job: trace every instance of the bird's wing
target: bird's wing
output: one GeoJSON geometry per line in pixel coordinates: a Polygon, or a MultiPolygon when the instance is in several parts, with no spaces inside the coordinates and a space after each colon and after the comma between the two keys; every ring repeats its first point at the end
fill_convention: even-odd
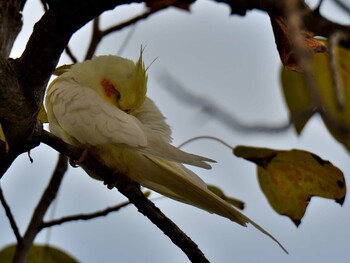
{"type": "MultiPolygon", "coordinates": [[[[212,167],[205,162],[215,162],[207,158],[182,151],[167,142],[167,138],[163,138],[161,134],[152,130],[149,125],[141,123],[137,118],[104,101],[94,90],[82,86],[77,82],[72,79],[62,78],[53,83],[49,88],[47,101],[52,104],[50,106],[58,124],[66,134],[68,134],[80,143],[91,145],[118,144],[137,151],[141,153],[180,163],[192,165],[208,169],[212,167]]],[[[163,117],[161,121],[165,122],[163,117]]]]}
{"type": "Polygon", "coordinates": [[[132,114],[141,122],[141,127],[143,131],[146,136],[148,142],[146,147],[139,147],[134,149],[144,154],[153,156],[172,161],[196,166],[201,167],[209,170],[211,166],[205,162],[216,162],[212,160],[201,156],[188,153],[181,150],[175,147],[170,144],[171,140],[171,130],[165,121],[165,118],[158,108],[151,99],[147,98],[146,99],[142,107],[132,114]]]}
{"type": "Polygon", "coordinates": [[[93,90],[83,86],[71,79],[60,79],[51,86],[48,93],[50,106],[58,123],[66,133],[75,138],[79,143],[92,145],[115,144],[125,144],[134,147],[143,147],[147,145],[147,140],[143,132],[138,123],[137,119],[105,101],[93,90]]]}
{"type": "Polygon", "coordinates": [[[158,136],[154,136],[151,132],[144,131],[147,138],[147,142],[148,142],[146,147],[138,147],[134,149],[141,153],[172,161],[179,163],[187,164],[207,169],[211,169],[211,166],[207,162],[215,162],[214,160],[204,157],[186,152],[181,150],[165,141],[158,136]]]}

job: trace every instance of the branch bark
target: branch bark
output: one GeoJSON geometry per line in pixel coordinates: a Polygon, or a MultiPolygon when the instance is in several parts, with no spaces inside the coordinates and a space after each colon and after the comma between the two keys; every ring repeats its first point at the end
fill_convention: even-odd
{"type": "Polygon", "coordinates": [[[22,17],[21,12],[23,8],[25,1],[21,0],[0,0],[0,37],[0,52],[0,56],[5,57],[3,58],[8,58],[12,48],[13,44],[19,33],[22,27],[22,17]]]}

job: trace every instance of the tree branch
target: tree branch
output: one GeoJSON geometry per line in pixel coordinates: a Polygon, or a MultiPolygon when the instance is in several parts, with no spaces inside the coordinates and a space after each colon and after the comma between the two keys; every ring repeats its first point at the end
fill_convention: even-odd
{"type": "Polygon", "coordinates": [[[77,63],[78,61],[78,60],[75,56],[71,50],[69,46],[68,45],[65,49],[66,54],[67,54],[73,63],[77,63]]]}
{"type": "Polygon", "coordinates": [[[203,96],[198,95],[191,92],[187,89],[167,71],[163,70],[164,71],[158,73],[157,79],[161,85],[174,95],[181,102],[191,106],[199,108],[203,113],[210,116],[215,118],[215,120],[219,121],[230,129],[238,131],[238,132],[254,134],[255,133],[265,133],[270,134],[283,132],[288,130],[294,122],[303,117],[312,113],[312,109],[301,113],[294,119],[287,121],[283,124],[274,126],[265,124],[259,124],[249,125],[244,123],[236,116],[222,107],[221,107],[219,102],[212,101],[212,100],[203,96]]]}
{"type": "Polygon", "coordinates": [[[103,37],[102,31],[100,30],[99,25],[100,20],[99,17],[96,17],[93,21],[92,34],[90,44],[86,54],[84,60],[88,60],[92,58],[95,53],[98,46],[103,37]]]}
{"type": "Polygon", "coordinates": [[[36,208],[35,209],[28,227],[24,235],[22,240],[18,243],[14,257],[12,262],[20,263],[25,262],[30,250],[36,236],[39,232],[43,223],[43,219],[50,205],[55,198],[62,181],[64,175],[67,169],[68,164],[67,159],[63,154],[60,154],[55,170],[48,185],[43,194],[36,208]]]}
{"type": "Polygon", "coordinates": [[[87,214],[82,214],[64,217],[63,217],[59,219],[46,222],[45,222],[41,225],[41,229],[50,227],[73,221],[84,220],[84,221],[108,215],[109,213],[117,211],[124,207],[125,207],[132,204],[128,201],[112,207],[109,207],[101,211],[96,212],[87,214]]]}
{"type": "Polygon", "coordinates": [[[5,57],[3,58],[8,58],[12,48],[13,44],[19,33],[22,27],[22,18],[21,11],[23,8],[25,1],[21,0],[1,0],[0,3],[0,56],[5,57]]]}
{"type": "MultiPolygon", "coordinates": [[[[133,183],[129,177],[123,174],[117,173],[98,161],[92,154],[88,153],[81,163],[81,165],[92,171],[108,184],[118,182],[115,186],[118,190],[121,193],[125,196],[136,206],[140,213],[148,217],[151,222],[153,223],[167,235],[172,241],[176,245],[185,253],[192,262],[208,262],[204,255],[195,243],[180,229],[169,219],[149,200],[145,196],[139,188],[133,183]]],[[[78,148],[67,144],[49,132],[43,131],[42,136],[42,142],[62,153],[74,160],[78,160],[82,154],[84,150],[78,148]]]]}
{"type": "Polygon", "coordinates": [[[99,27],[99,17],[96,17],[93,22],[92,38],[87,52],[85,56],[85,60],[90,59],[91,59],[103,37],[104,37],[112,33],[120,30],[124,28],[132,25],[138,22],[147,18],[153,14],[170,6],[171,5],[166,5],[156,9],[151,9],[126,21],[103,30],[102,31],[99,27]]]}
{"type": "MultiPolygon", "coordinates": [[[[341,32],[344,36],[344,40],[342,42],[343,45],[350,47],[350,27],[336,23],[329,20],[324,17],[319,13],[317,8],[315,11],[311,10],[307,4],[302,0],[297,0],[298,8],[300,12],[301,19],[305,27],[305,28],[319,36],[329,37],[337,31],[341,32]]],[[[213,1],[226,3],[230,6],[232,14],[245,15],[247,11],[255,9],[260,10],[273,15],[285,17],[287,15],[286,13],[288,1],[264,0],[265,1],[257,0],[215,0],[213,1]]]]}
{"type": "Polygon", "coordinates": [[[5,196],[4,198],[3,192],[1,186],[0,187],[0,200],[3,206],[6,213],[7,217],[9,220],[10,224],[15,236],[18,243],[20,243],[22,240],[22,238],[20,234],[19,230],[12,213],[10,208],[6,201],[5,196]]]}

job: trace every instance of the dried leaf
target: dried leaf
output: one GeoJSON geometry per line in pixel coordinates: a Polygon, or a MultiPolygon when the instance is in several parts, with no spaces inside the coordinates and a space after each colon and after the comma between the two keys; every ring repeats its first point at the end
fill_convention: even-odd
{"type": "Polygon", "coordinates": [[[2,127],[1,123],[0,126],[0,141],[2,141],[5,145],[5,149],[7,154],[9,150],[9,146],[8,144],[4,133],[2,127]]]}
{"type": "MultiPolygon", "coordinates": [[[[322,100],[322,106],[325,113],[322,117],[328,129],[335,139],[341,142],[350,152],[350,89],[347,87],[350,87],[350,51],[342,47],[337,47],[335,52],[336,56],[336,69],[339,79],[340,87],[335,88],[335,77],[331,72],[329,53],[318,53],[312,55],[311,66],[316,88],[322,100]],[[344,103],[340,107],[340,95],[344,103]]],[[[300,133],[312,114],[305,114],[300,117],[300,113],[308,111],[314,104],[311,93],[305,82],[303,74],[296,72],[289,71],[283,68],[281,72],[281,78],[284,96],[292,118],[294,121],[294,127],[298,133],[300,133]]]]}
{"type": "MultiPolygon", "coordinates": [[[[277,47],[282,63],[287,70],[291,70],[295,71],[300,72],[302,71],[297,62],[292,46],[287,26],[283,18],[278,16],[270,15],[270,19],[274,34],[277,47]]],[[[326,52],[326,46],[321,42],[314,38],[315,34],[312,32],[304,30],[300,32],[303,34],[304,43],[304,47],[308,50],[314,53],[326,52]]]]}
{"type": "MultiPolygon", "coordinates": [[[[51,246],[35,245],[31,247],[26,263],[78,263],[78,261],[71,256],[61,250],[58,249],[51,246]]],[[[0,263],[11,263],[16,249],[16,245],[10,245],[0,251],[0,263]]]]}
{"type": "Polygon", "coordinates": [[[259,183],[262,190],[272,207],[277,213],[288,216],[298,227],[305,213],[311,197],[316,196],[332,199],[341,204],[343,203],[346,193],[346,189],[345,180],[342,172],[328,161],[323,160],[315,154],[306,151],[298,150],[294,150],[286,151],[252,147],[239,146],[234,149],[234,154],[237,156],[253,162],[257,165],[257,171],[259,183]]]}
{"type": "Polygon", "coordinates": [[[244,209],[244,202],[235,198],[230,197],[226,195],[225,194],[221,189],[216,186],[212,185],[207,185],[209,190],[218,196],[222,199],[234,206],[242,210],[244,209]]]}

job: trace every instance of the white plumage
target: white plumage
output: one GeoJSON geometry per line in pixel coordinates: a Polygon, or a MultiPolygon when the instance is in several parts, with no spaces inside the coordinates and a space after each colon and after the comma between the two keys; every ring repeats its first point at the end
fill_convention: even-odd
{"type": "Polygon", "coordinates": [[[250,223],[277,242],[277,240],[255,223],[238,211],[228,203],[209,191],[205,182],[194,173],[182,165],[182,163],[210,169],[210,159],[184,152],[171,145],[171,131],[164,117],[152,101],[146,97],[146,88],[147,76],[142,60],[142,52],[139,59],[136,63],[129,60],[115,56],[102,56],[86,62],[76,64],[52,82],[47,91],[45,103],[48,115],[50,131],[66,142],[90,150],[109,167],[120,173],[128,175],[131,179],[148,188],[174,199],[200,208],[227,218],[244,226],[250,223]]]}

